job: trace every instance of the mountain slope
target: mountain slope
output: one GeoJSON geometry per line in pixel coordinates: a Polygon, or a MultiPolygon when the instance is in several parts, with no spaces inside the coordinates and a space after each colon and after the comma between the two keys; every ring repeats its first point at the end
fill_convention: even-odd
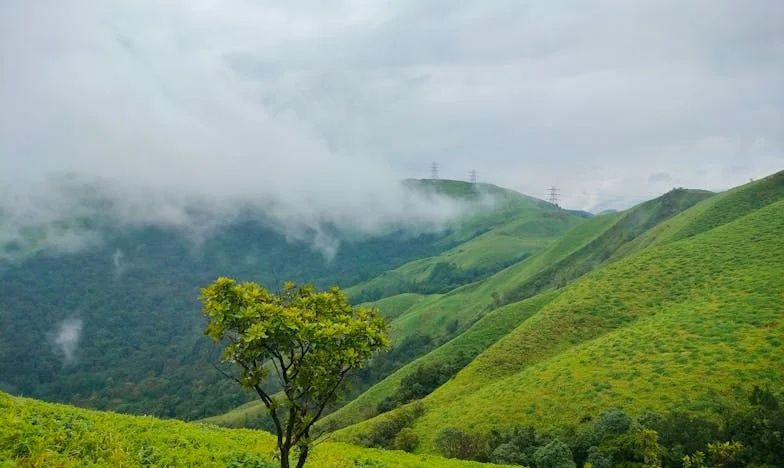
{"type": "MultiPolygon", "coordinates": [[[[400,346],[407,346],[409,342],[419,337],[427,341],[422,354],[434,348],[433,356],[427,355],[407,365],[326,418],[323,424],[331,428],[341,428],[374,416],[385,399],[393,398],[404,379],[423,367],[430,372],[438,366],[461,367],[467,362],[456,364],[451,351],[462,348],[462,343],[482,343],[464,350],[463,360],[473,359],[478,353],[508,332],[518,323],[514,321],[516,307],[510,307],[493,318],[506,317],[506,329],[496,329],[488,336],[482,316],[506,303],[522,290],[527,290],[528,297],[539,291],[548,291],[609,261],[611,252],[629,243],[651,226],[713,195],[707,191],[676,190],[624,212],[594,217],[579,224],[543,251],[481,281],[458,288],[444,295],[417,296],[417,301],[403,311],[393,306],[392,338],[400,346]],[[463,334],[439,348],[450,337],[449,328],[463,334]]],[[[247,421],[257,421],[264,411],[261,406],[252,403],[225,415],[209,419],[213,422],[233,426],[240,425],[247,421]]],[[[387,299],[396,303],[395,296],[374,303],[384,312],[387,299]]]]}
{"type": "MultiPolygon", "coordinates": [[[[744,405],[749,384],[780,388],[784,383],[784,277],[781,266],[784,262],[784,200],[753,211],[726,224],[688,238],[644,250],[607,265],[566,288],[558,297],[483,353],[453,379],[424,399],[425,413],[414,426],[424,442],[420,449],[432,451],[432,434],[450,425],[482,432],[519,423],[541,427],[574,425],[603,408],[617,406],[636,414],[647,409],[677,409],[707,413],[718,405],[744,405]]],[[[390,415],[383,415],[337,433],[350,438],[365,431],[390,415]]]]}

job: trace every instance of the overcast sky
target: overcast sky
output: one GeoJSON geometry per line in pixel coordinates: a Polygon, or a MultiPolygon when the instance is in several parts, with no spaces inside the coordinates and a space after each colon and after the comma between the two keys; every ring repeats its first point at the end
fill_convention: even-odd
{"type": "Polygon", "coordinates": [[[351,199],[354,207],[375,188],[405,177],[428,177],[431,161],[440,163],[442,177],[466,179],[470,170],[478,170],[478,178],[543,198],[550,184],[560,188],[568,208],[595,210],[625,207],[678,186],[721,190],[784,168],[784,3],[780,0],[523,1],[399,0],[268,1],[254,0],[6,0],[0,4],[0,182],[29,187],[47,175],[71,172],[117,180],[140,191],[164,189],[213,196],[290,196],[328,210],[351,199]]]}

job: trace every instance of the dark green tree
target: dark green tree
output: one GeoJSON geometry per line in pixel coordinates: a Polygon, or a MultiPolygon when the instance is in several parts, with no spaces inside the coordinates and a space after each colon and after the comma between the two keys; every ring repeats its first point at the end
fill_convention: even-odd
{"type": "Polygon", "coordinates": [[[268,409],[276,432],[281,468],[289,468],[292,448],[298,451],[296,467],[301,468],[306,461],[312,443],[311,430],[326,408],[340,397],[344,381],[349,372],[362,366],[375,351],[389,348],[388,326],[375,310],[351,306],[338,287],[319,292],[309,285],[298,287],[293,283],[287,283],[280,294],[273,294],[254,282],[237,283],[234,279],[220,278],[200,292],[204,314],[209,318],[205,333],[216,342],[224,342],[226,346],[220,358],[239,367],[239,376],[234,379],[244,387],[255,391],[268,409]],[[273,394],[274,387],[283,389],[277,394],[273,394]]]}
{"type": "Polygon", "coordinates": [[[536,468],[576,468],[570,448],[563,442],[556,438],[546,445],[536,450],[534,456],[536,468]]]}

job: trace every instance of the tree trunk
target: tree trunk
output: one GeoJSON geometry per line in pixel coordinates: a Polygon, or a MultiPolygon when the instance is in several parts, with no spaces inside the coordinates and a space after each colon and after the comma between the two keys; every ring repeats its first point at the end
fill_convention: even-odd
{"type": "Polygon", "coordinates": [[[288,468],[290,467],[289,458],[289,454],[290,448],[286,446],[279,446],[280,458],[280,464],[281,468],[288,468]]]}
{"type": "Polygon", "coordinates": [[[301,447],[298,459],[296,466],[296,468],[302,468],[304,465],[308,456],[309,448],[310,447],[306,445],[301,447]]]}

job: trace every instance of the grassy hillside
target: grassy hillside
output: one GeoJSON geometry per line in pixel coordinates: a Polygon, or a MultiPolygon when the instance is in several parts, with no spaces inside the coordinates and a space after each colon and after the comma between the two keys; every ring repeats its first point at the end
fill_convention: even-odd
{"type": "MultiPolygon", "coordinates": [[[[277,466],[272,457],[275,450],[275,441],[273,435],[259,431],[223,429],[213,426],[85,410],[63,405],[45,403],[31,399],[15,398],[0,392],[0,466],[48,466],[71,467],[96,466],[116,467],[149,466],[201,466],[273,468],[277,466]]],[[[408,467],[465,467],[498,466],[410,454],[404,452],[359,448],[351,445],[327,442],[316,447],[306,466],[329,467],[403,468],[408,467]]]]}
{"type": "Polygon", "coordinates": [[[434,336],[444,336],[442,331],[447,324],[456,321],[461,325],[473,322],[490,309],[536,295],[540,292],[565,286],[571,281],[610,261],[612,253],[659,223],[711,196],[710,192],[682,190],[677,190],[621,213],[601,216],[585,222],[566,234],[541,254],[520,262],[480,282],[457,289],[434,300],[420,302],[392,321],[393,338],[400,340],[420,330],[426,330],[434,336]]]}
{"type": "Polygon", "coordinates": [[[658,225],[633,241],[619,249],[613,254],[613,258],[619,258],[631,251],[639,250],[650,245],[661,244],[693,236],[734,220],[755,210],[784,199],[784,170],[761,180],[731,189],[704,200],[690,209],[681,213],[658,225]]]}
{"type": "Polygon", "coordinates": [[[561,210],[545,202],[487,184],[474,185],[457,181],[426,180],[410,182],[422,185],[423,189],[458,196],[473,195],[477,203],[487,204],[486,213],[476,214],[463,222],[459,229],[446,238],[452,240],[460,239],[465,242],[438,255],[410,262],[399,267],[385,272],[375,278],[347,289],[349,297],[358,302],[369,302],[400,293],[444,293],[464,284],[474,282],[541,251],[571,228],[586,219],[586,214],[561,210]]]}
{"type": "MultiPolygon", "coordinates": [[[[480,432],[521,422],[544,429],[579,424],[604,408],[616,406],[637,414],[645,410],[683,410],[707,415],[721,407],[740,407],[748,402],[745,392],[752,383],[779,389],[784,385],[784,274],[784,200],[738,217],[733,221],[697,235],[637,252],[597,270],[563,290],[560,295],[483,353],[453,379],[422,400],[426,412],[413,425],[422,442],[420,451],[432,451],[433,434],[449,425],[480,432]]],[[[377,422],[392,417],[400,409],[338,432],[344,439],[368,432],[377,422]]]]}
{"type": "Polygon", "coordinates": [[[438,366],[447,364],[457,356],[462,356],[462,359],[471,360],[522,322],[534,314],[558,295],[558,291],[548,292],[534,298],[505,306],[490,312],[465,332],[429,353],[408,364],[362,394],[335,413],[326,417],[321,425],[334,430],[375,416],[378,412],[378,405],[386,398],[393,396],[400,388],[403,380],[420,368],[430,371],[438,366]]]}
{"type": "MultiPolygon", "coordinates": [[[[634,240],[652,226],[712,196],[708,191],[676,190],[661,197],[642,204],[624,212],[598,216],[579,223],[544,250],[481,281],[458,288],[446,294],[420,295],[397,295],[375,302],[383,314],[393,319],[391,335],[397,346],[405,346],[411,338],[423,336],[428,341],[423,354],[461,332],[468,336],[458,335],[457,343],[473,342],[474,336],[485,334],[481,327],[474,332],[473,327],[480,324],[483,316],[505,304],[514,303],[513,298],[523,295],[531,298],[536,292],[553,290],[611,260],[611,253],[634,240]]],[[[332,427],[341,427],[358,422],[376,414],[379,403],[395,393],[402,380],[422,366],[434,367],[441,364],[453,366],[449,353],[436,352],[433,357],[409,364],[328,417],[324,422],[332,427]]],[[[263,417],[264,409],[257,403],[251,403],[226,414],[208,419],[214,423],[237,427],[263,417]]],[[[515,324],[510,323],[506,329],[481,342],[482,347],[474,347],[463,356],[469,359],[513,328],[515,324]]]]}
{"type": "Polygon", "coordinates": [[[393,320],[418,304],[432,297],[432,296],[414,293],[402,293],[392,296],[386,297],[377,301],[359,304],[358,306],[374,308],[378,309],[387,320],[393,320]]]}

